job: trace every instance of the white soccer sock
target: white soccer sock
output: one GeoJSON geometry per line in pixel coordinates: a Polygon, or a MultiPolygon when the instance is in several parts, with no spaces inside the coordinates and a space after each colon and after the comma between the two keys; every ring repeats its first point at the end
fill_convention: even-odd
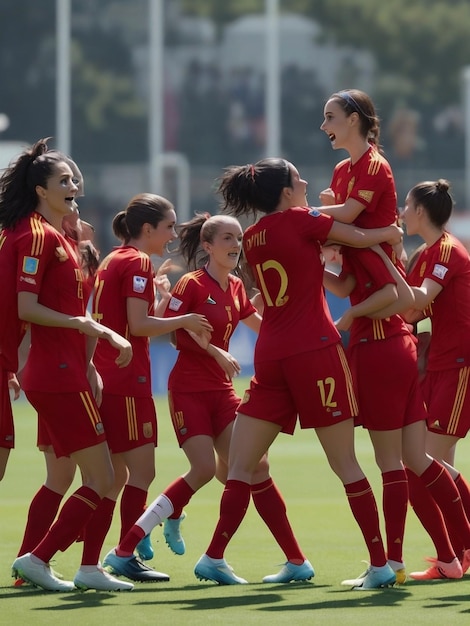
{"type": "Polygon", "coordinates": [[[150,533],[156,526],[160,524],[173,513],[174,509],[173,505],[169,499],[164,494],[160,494],[145,511],[141,517],[137,520],[136,524],[143,529],[146,535],[150,533]]]}

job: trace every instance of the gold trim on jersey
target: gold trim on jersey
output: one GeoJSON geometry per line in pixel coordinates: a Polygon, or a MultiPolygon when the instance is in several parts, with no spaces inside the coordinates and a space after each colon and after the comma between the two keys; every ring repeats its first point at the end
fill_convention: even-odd
{"type": "Polygon", "coordinates": [[[440,242],[439,257],[439,261],[445,263],[449,262],[453,246],[452,242],[446,232],[440,242]]]}
{"type": "Polygon", "coordinates": [[[373,150],[371,154],[368,169],[368,174],[373,176],[378,174],[383,163],[383,161],[380,154],[377,150],[373,150]]]}
{"type": "Polygon", "coordinates": [[[358,414],[358,405],[353,385],[352,376],[347,360],[344,350],[339,342],[336,347],[342,366],[346,381],[346,385],[350,409],[351,415],[356,417],[358,414]]]}
{"type": "Polygon", "coordinates": [[[173,292],[173,296],[177,294],[182,295],[186,289],[187,286],[191,281],[196,280],[201,277],[205,274],[205,269],[200,269],[184,276],[179,280],[177,285],[173,292]]]}
{"type": "Polygon", "coordinates": [[[383,324],[383,320],[379,319],[372,319],[372,323],[373,333],[374,340],[380,340],[385,339],[385,333],[383,324]]]}
{"type": "Polygon", "coordinates": [[[134,397],[125,397],[128,431],[128,438],[130,441],[134,440],[138,440],[138,429],[136,412],[135,401],[134,397]]]}
{"type": "Polygon", "coordinates": [[[39,256],[43,252],[44,248],[45,236],[44,227],[42,222],[39,217],[33,215],[30,219],[30,224],[32,235],[31,256],[39,256]]]}
{"type": "Polygon", "coordinates": [[[6,236],[4,232],[0,233],[0,249],[2,248],[4,243],[6,239],[6,236]]]}
{"type": "Polygon", "coordinates": [[[447,431],[448,434],[454,435],[457,431],[458,426],[464,402],[466,397],[470,372],[470,368],[467,366],[460,369],[459,374],[459,380],[453,406],[451,413],[447,431]]]}

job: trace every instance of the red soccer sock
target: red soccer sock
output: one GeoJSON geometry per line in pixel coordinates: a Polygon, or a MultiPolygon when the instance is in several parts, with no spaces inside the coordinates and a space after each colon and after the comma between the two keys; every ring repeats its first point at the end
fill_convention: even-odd
{"type": "Polygon", "coordinates": [[[456,486],[459,492],[466,515],[467,519],[470,520],[470,487],[464,477],[459,473],[457,477],[454,480],[456,486]]]}
{"type": "Polygon", "coordinates": [[[33,550],[33,554],[40,559],[47,563],[58,550],[65,551],[77,538],[82,528],[89,520],[100,503],[101,499],[97,493],[92,489],[86,486],[82,486],[69,497],[64,504],[56,521],[38,546],[33,550]]]}
{"type": "Polygon", "coordinates": [[[456,557],[452,546],[450,542],[449,537],[441,510],[422,480],[408,468],[406,468],[409,488],[410,502],[416,514],[422,525],[430,537],[436,549],[438,560],[448,563],[456,557]]]}
{"type": "Polygon", "coordinates": [[[100,559],[100,553],[107,534],[111,525],[114,510],[116,502],[115,501],[105,497],[101,501],[96,510],[84,528],[83,533],[83,548],[81,566],[90,565],[97,565],[100,559]]]}
{"type": "Polygon", "coordinates": [[[254,504],[259,514],[269,529],[287,558],[287,560],[295,564],[303,564],[305,557],[300,548],[294,535],[287,516],[285,501],[271,477],[263,482],[251,485],[251,493],[254,504]]]}
{"type": "Polygon", "coordinates": [[[131,485],[125,485],[121,498],[120,507],[121,526],[120,541],[124,538],[128,531],[132,528],[136,521],[142,515],[145,510],[148,492],[147,491],[131,485]]]}
{"type": "Polygon", "coordinates": [[[387,541],[387,558],[397,562],[403,562],[403,542],[408,502],[408,485],[405,469],[386,472],[382,474],[383,488],[383,508],[387,541]]]}
{"type": "Polygon", "coordinates": [[[27,521],[22,543],[17,556],[19,556],[32,551],[40,542],[44,537],[55,520],[63,495],[54,491],[43,485],[37,492],[32,501],[29,508],[27,521]]]}
{"type": "Polygon", "coordinates": [[[117,555],[122,557],[131,556],[134,552],[137,545],[140,541],[145,535],[145,531],[141,527],[134,525],[128,532],[124,537],[115,550],[117,555]]]}
{"type": "Polygon", "coordinates": [[[236,480],[227,480],[225,488],[223,492],[220,504],[220,516],[210,544],[206,552],[207,556],[215,559],[219,559],[223,558],[224,552],[230,540],[235,533],[242,521],[246,513],[250,498],[250,484],[236,480]]]}
{"type": "Polygon", "coordinates": [[[169,519],[179,519],[182,514],[184,506],[190,501],[195,492],[186,481],[183,477],[180,477],[167,487],[163,493],[170,501],[174,507],[174,511],[169,517],[169,519]]]}
{"type": "Polygon", "coordinates": [[[435,460],[433,460],[429,467],[424,471],[420,478],[424,483],[441,510],[443,516],[447,527],[452,527],[454,532],[460,537],[466,549],[470,547],[470,526],[464,510],[459,490],[447,469],[435,460]]]}
{"type": "Polygon", "coordinates": [[[370,564],[377,567],[385,565],[387,561],[379,526],[379,520],[375,498],[367,478],[364,477],[362,480],[344,485],[345,490],[351,510],[361,530],[369,552],[370,564]]]}

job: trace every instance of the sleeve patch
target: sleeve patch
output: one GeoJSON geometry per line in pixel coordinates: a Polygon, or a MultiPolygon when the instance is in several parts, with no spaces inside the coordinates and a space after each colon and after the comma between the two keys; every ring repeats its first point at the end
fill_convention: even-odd
{"type": "Polygon", "coordinates": [[[448,268],[442,265],[438,264],[436,264],[433,269],[432,274],[434,276],[441,280],[443,280],[448,270],[448,268]]]}
{"type": "Polygon", "coordinates": [[[23,264],[22,269],[25,274],[35,275],[38,271],[39,259],[34,257],[29,257],[27,256],[23,258],[23,264]]]}
{"type": "Polygon", "coordinates": [[[182,301],[177,298],[173,296],[170,300],[168,307],[171,310],[177,312],[180,308],[183,303],[182,301]]]}
{"type": "Polygon", "coordinates": [[[363,199],[368,203],[370,203],[371,202],[374,195],[374,193],[373,191],[363,190],[359,190],[358,193],[358,197],[362,198],[363,199]]]}
{"type": "Polygon", "coordinates": [[[321,213],[318,209],[314,208],[313,208],[309,211],[309,215],[313,217],[318,217],[322,214],[321,213]]]}
{"type": "Polygon", "coordinates": [[[144,293],[147,283],[147,278],[140,276],[134,276],[133,279],[133,291],[137,293],[144,293]]]}

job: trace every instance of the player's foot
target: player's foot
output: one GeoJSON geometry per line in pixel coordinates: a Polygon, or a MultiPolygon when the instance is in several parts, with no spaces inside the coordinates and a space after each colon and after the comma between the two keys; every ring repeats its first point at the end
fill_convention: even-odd
{"type": "Polygon", "coordinates": [[[185,553],[185,543],[181,533],[181,522],[185,519],[186,515],[184,511],[179,518],[175,519],[168,518],[164,520],[164,535],[166,543],[175,554],[182,555],[185,553]]]}
{"type": "Polygon", "coordinates": [[[470,549],[466,549],[468,550],[464,550],[462,557],[461,563],[463,575],[467,572],[470,567],[470,549]]]}
{"type": "Polygon", "coordinates": [[[52,574],[49,565],[43,562],[35,562],[32,557],[31,553],[26,553],[15,560],[12,565],[12,570],[13,574],[16,578],[20,578],[32,584],[45,590],[56,591],[71,591],[75,589],[74,582],[61,580],[52,574]]]}
{"type": "Polygon", "coordinates": [[[363,590],[378,589],[394,585],[396,581],[396,575],[395,573],[388,563],[381,567],[369,566],[366,570],[355,579],[351,579],[343,580],[341,584],[352,587],[355,590],[363,590]]]}
{"type": "Polygon", "coordinates": [[[410,577],[417,580],[455,579],[460,579],[463,575],[462,567],[458,559],[454,558],[450,563],[446,563],[435,558],[427,558],[426,560],[433,565],[424,571],[412,572],[410,573],[410,577]]]}
{"type": "Polygon", "coordinates": [[[407,578],[406,573],[405,564],[401,561],[397,561],[389,559],[388,563],[395,573],[396,577],[396,585],[401,585],[405,584],[407,578]]]}
{"type": "Polygon", "coordinates": [[[298,565],[287,561],[282,568],[277,574],[265,576],[263,579],[263,583],[288,583],[292,581],[302,581],[309,580],[315,575],[313,567],[307,559],[302,564],[298,565]]]}
{"type": "Polygon", "coordinates": [[[222,585],[248,584],[246,580],[235,575],[232,567],[226,563],[225,559],[213,559],[204,554],[197,563],[194,569],[195,576],[200,580],[210,580],[222,585]]]}
{"type": "Polygon", "coordinates": [[[73,581],[76,587],[81,590],[84,591],[91,589],[102,591],[129,591],[133,589],[134,585],[128,582],[119,580],[108,573],[99,566],[92,572],[85,572],[79,569],[73,581]]]}
{"type": "Polygon", "coordinates": [[[105,557],[103,564],[113,575],[124,576],[134,581],[141,582],[166,582],[171,579],[167,574],[159,572],[139,561],[135,555],[127,557],[121,557],[117,556],[113,548],[105,557]]]}
{"type": "Polygon", "coordinates": [[[154,556],[154,551],[151,542],[150,534],[147,534],[140,540],[136,547],[137,552],[139,557],[142,561],[146,561],[151,560],[154,556]]]}

